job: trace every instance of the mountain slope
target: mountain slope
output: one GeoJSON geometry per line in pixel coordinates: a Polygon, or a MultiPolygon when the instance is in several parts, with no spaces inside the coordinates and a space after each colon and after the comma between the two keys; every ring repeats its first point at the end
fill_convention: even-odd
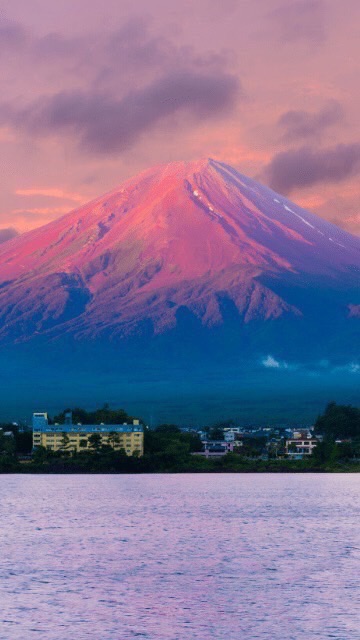
{"type": "Polygon", "coordinates": [[[322,312],[348,317],[360,302],[356,293],[359,284],[360,240],[240,174],[225,164],[212,160],[202,160],[194,163],[176,163],[147,170],[115,190],[49,224],[9,241],[0,248],[0,295],[1,321],[0,340],[29,340],[35,335],[62,336],[66,334],[89,340],[137,335],[146,323],[149,334],[161,334],[177,327],[179,310],[186,308],[205,327],[216,327],[226,323],[225,298],[241,324],[275,323],[281,318],[298,319],[311,314],[312,298],[325,290],[328,308],[322,312]]]}
{"type": "Polygon", "coordinates": [[[47,225],[0,245],[0,407],[10,420],[38,409],[57,412],[65,406],[91,406],[108,401],[150,421],[209,422],[231,416],[254,421],[312,420],[327,401],[358,402],[360,294],[360,240],[213,159],[152,168],[126,182],[121,187],[47,225]]]}

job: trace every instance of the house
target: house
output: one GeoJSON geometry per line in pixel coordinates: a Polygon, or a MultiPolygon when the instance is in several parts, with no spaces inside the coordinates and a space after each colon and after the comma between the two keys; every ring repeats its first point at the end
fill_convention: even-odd
{"type": "Polygon", "coordinates": [[[311,434],[306,436],[300,434],[300,437],[295,437],[287,439],[285,443],[285,452],[288,457],[294,459],[301,459],[305,456],[309,456],[312,455],[314,449],[318,443],[318,439],[311,436],[311,434]]]}
{"type": "Polygon", "coordinates": [[[234,442],[228,442],[224,440],[205,440],[202,442],[204,450],[200,452],[196,452],[195,456],[196,455],[201,455],[207,458],[212,457],[221,457],[234,450],[234,442]]]}

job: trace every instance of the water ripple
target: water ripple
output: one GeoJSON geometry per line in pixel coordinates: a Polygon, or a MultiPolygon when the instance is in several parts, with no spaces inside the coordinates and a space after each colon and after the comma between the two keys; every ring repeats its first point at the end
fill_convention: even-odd
{"type": "Polygon", "coordinates": [[[0,564],[1,640],[19,640],[43,637],[47,640],[124,640],[136,638],[155,640],[303,640],[316,639],[359,640],[357,611],[360,603],[360,577],[357,561],[360,555],[359,514],[360,478],[356,475],[205,475],[95,476],[3,476],[0,489],[2,523],[0,564]]]}

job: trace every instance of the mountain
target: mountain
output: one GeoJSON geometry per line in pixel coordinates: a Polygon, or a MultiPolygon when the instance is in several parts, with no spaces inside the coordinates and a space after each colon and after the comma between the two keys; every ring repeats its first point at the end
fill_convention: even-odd
{"type": "Polygon", "coordinates": [[[0,341],[6,352],[13,344],[16,354],[26,353],[32,363],[40,349],[44,359],[56,356],[58,365],[77,350],[82,363],[93,353],[91,362],[106,361],[106,365],[96,367],[118,375],[122,367],[148,371],[151,378],[161,369],[169,381],[175,365],[183,371],[191,369],[213,371],[215,378],[224,380],[224,371],[233,371],[233,379],[246,367],[265,362],[263,369],[313,366],[317,362],[332,362],[339,368],[354,363],[359,355],[358,325],[360,314],[359,274],[360,270],[360,239],[307,211],[221,162],[208,159],[190,163],[179,162],[149,169],[107,194],[44,226],[10,240],[0,246],[0,341]]]}

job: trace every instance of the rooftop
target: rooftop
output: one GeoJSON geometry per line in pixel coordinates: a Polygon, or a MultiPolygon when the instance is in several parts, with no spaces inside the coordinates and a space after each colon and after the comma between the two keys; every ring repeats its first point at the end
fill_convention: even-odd
{"type": "Polygon", "coordinates": [[[111,432],[122,433],[143,432],[143,428],[142,425],[127,424],[117,425],[90,425],[64,424],[54,425],[44,424],[34,426],[34,432],[51,433],[103,433],[107,433],[111,432]]]}

